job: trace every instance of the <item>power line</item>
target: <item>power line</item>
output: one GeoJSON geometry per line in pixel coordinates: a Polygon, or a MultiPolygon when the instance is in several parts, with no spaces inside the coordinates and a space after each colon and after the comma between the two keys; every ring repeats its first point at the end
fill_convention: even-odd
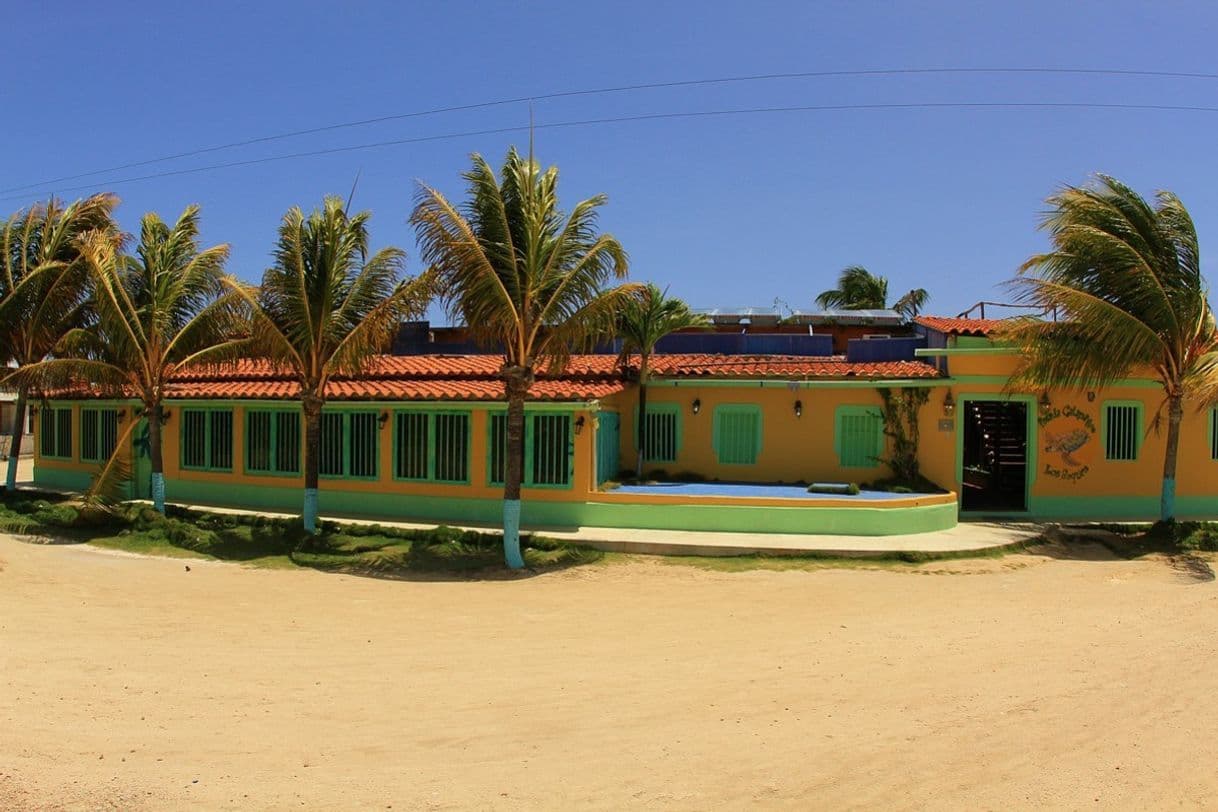
{"type": "MultiPolygon", "coordinates": [[[[932,109],[1083,109],[1218,113],[1218,107],[1206,106],[1071,102],[911,102],[765,107],[646,114],[534,124],[532,128],[539,130],[672,119],[684,119],[782,113],[875,110],[932,109]]],[[[466,131],[382,141],[221,163],[123,178],[106,182],[106,186],[289,160],[418,143],[448,140],[470,137],[528,131],[530,126],[518,125],[505,127],[466,131]]],[[[60,193],[96,188],[94,183],[55,190],[60,193]]],[[[20,199],[27,195],[0,196],[0,201],[20,199]]]]}
{"type": "Polygon", "coordinates": [[[1135,78],[1210,80],[1218,79],[1217,73],[1085,68],[1009,67],[987,68],[966,67],[962,68],[916,68],[813,71],[746,75],[625,85],[610,87],[561,91],[460,105],[441,107],[350,121],[257,137],[126,163],[38,182],[0,189],[0,194],[18,191],[221,151],[319,133],[392,121],[535,101],[646,90],[795,79],[895,76],[902,75],[1036,74],[1049,75],[1087,75],[1135,78]]]}

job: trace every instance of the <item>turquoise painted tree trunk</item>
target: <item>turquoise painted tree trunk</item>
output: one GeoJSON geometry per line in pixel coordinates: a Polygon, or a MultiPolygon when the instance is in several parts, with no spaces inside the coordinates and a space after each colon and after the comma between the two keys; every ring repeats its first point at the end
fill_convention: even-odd
{"type": "Polygon", "coordinates": [[[1176,499],[1176,476],[1181,422],[1183,414],[1183,398],[1179,395],[1171,395],[1168,399],[1168,424],[1161,498],[1160,520],[1167,522],[1175,521],[1176,499]]]}
{"type": "Polygon", "coordinates": [[[149,438],[151,473],[151,495],[154,509],[163,514],[165,513],[165,486],[163,464],[163,445],[162,438],[165,419],[162,405],[158,402],[144,408],[149,416],[149,438]]]}
{"type": "Polygon", "coordinates": [[[524,406],[531,375],[528,370],[514,371],[506,377],[506,393],[508,404],[506,418],[506,446],[504,480],[503,538],[505,562],[510,569],[522,569],[524,565],[520,542],[521,493],[524,469],[524,449],[525,423],[524,406]]]}
{"type": "Polygon", "coordinates": [[[304,470],[305,483],[302,516],[303,526],[307,533],[315,534],[318,530],[319,495],[320,434],[321,424],[322,400],[314,395],[304,395],[301,400],[305,427],[304,470]]]}

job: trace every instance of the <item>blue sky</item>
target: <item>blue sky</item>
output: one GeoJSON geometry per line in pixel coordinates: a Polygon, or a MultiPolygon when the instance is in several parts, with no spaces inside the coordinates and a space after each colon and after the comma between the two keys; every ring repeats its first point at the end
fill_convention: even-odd
{"type": "MultiPolygon", "coordinates": [[[[6,126],[0,129],[1,189],[129,162],[274,133],[422,109],[586,88],[775,72],[942,67],[1079,67],[1214,73],[1218,9],[1211,3],[1049,2],[994,3],[728,2],[524,3],[264,2],[255,3],[62,3],[53,14],[41,4],[19,3],[6,13],[6,126]]],[[[1044,197],[1060,184],[1081,182],[1096,171],[1117,175],[1146,194],[1165,187],[1180,194],[1197,221],[1204,255],[1218,229],[1218,172],[1213,159],[1218,113],[1023,109],[854,110],[624,123],[539,131],[537,156],[560,167],[564,201],[604,191],[611,198],[602,222],[630,251],[633,278],[654,280],[697,306],[770,305],[777,299],[805,310],[845,264],[861,264],[889,278],[893,295],[919,285],[931,290],[930,312],[954,314],[980,299],[1007,298],[999,286],[1045,239],[1035,230],[1044,197]]],[[[327,193],[346,194],[359,171],[356,207],[373,209],[373,241],[406,247],[416,273],[414,239],[406,222],[417,179],[459,197],[469,153],[479,151],[496,162],[521,133],[458,138],[125,183],[108,182],[159,171],[386,140],[528,125],[524,103],[338,130],[0,195],[6,212],[55,190],[68,197],[108,188],[122,196],[121,221],[130,231],[148,209],[170,219],[191,201],[202,205],[205,239],[232,244],[231,271],[256,280],[268,261],[279,219],[292,204],[311,208],[327,193]]],[[[1088,102],[1218,106],[1218,80],[986,74],[804,79],[577,97],[536,103],[537,123],[725,108],[906,102],[1088,102]]]]}

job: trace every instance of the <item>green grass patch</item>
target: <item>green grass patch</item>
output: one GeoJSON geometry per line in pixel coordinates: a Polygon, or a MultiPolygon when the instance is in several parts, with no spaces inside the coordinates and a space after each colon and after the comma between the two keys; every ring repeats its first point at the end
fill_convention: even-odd
{"type": "MultiPolygon", "coordinates": [[[[472,574],[504,568],[501,534],[466,531],[448,527],[417,529],[325,522],[316,536],[305,533],[299,520],[193,511],[170,507],[164,517],[146,505],[121,505],[109,511],[87,509],[59,495],[22,492],[0,496],[0,532],[38,536],[55,542],[82,543],[140,554],[233,561],[259,567],[280,568],[303,567],[335,572],[405,578],[420,574],[472,574]]],[[[521,540],[526,565],[535,570],[555,569],[595,562],[604,555],[593,549],[524,533],[521,540]]]]}

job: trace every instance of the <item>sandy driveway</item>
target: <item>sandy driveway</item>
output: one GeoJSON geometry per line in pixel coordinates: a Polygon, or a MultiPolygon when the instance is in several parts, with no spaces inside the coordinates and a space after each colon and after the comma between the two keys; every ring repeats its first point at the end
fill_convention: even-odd
{"type": "Polygon", "coordinates": [[[1187,579],[1162,561],[1081,561],[1027,556],[949,567],[954,575],[846,570],[723,574],[657,564],[598,567],[508,582],[388,582],[307,572],[257,571],[228,565],[128,557],[75,547],[39,547],[0,537],[0,808],[232,808],[335,809],[653,807],[941,808],[1218,806],[1218,585],[1187,579]]]}

